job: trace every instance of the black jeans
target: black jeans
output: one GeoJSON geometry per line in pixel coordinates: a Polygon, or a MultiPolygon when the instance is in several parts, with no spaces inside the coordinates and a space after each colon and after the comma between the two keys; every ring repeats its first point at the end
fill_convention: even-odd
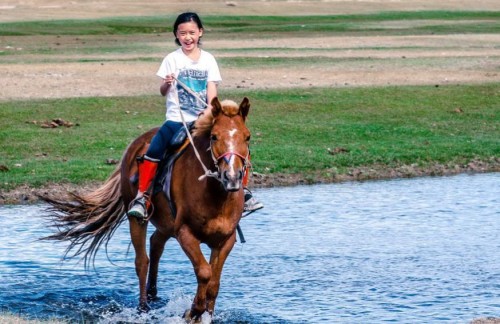
{"type": "Polygon", "coordinates": [[[163,158],[165,151],[169,148],[169,144],[172,138],[183,125],[181,122],[176,122],[167,120],[160,128],[153,138],[147,152],[146,151],[146,156],[152,159],[159,160],[163,158]]]}

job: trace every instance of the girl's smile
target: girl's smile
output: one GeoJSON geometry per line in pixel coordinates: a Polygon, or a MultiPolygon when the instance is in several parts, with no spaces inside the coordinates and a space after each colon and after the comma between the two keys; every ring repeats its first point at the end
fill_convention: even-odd
{"type": "Polygon", "coordinates": [[[179,25],[176,35],[177,38],[181,44],[183,52],[188,56],[191,57],[191,55],[199,55],[198,47],[199,41],[203,34],[203,29],[200,29],[196,23],[192,21],[188,21],[179,25]]]}

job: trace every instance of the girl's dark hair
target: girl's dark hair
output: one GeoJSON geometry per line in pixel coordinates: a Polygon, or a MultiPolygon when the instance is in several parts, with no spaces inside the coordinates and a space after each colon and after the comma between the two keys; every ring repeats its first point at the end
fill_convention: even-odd
{"type": "MultiPolygon", "coordinates": [[[[173,27],[173,31],[175,38],[175,43],[179,46],[181,46],[181,44],[177,37],[176,32],[177,34],[178,27],[180,24],[192,21],[196,23],[199,29],[203,29],[203,25],[201,21],[201,20],[197,14],[193,12],[186,12],[179,15],[176,20],[173,27]]],[[[200,39],[199,39],[197,44],[201,44],[200,39]]]]}

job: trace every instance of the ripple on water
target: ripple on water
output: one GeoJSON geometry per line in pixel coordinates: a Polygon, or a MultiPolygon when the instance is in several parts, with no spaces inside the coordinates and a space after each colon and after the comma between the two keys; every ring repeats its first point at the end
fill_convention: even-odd
{"type": "MultiPolygon", "coordinates": [[[[254,190],[267,208],[241,221],[247,243],[236,245],[225,266],[216,312],[216,322],[221,323],[245,322],[250,323],[382,322],[424,323],[433,322],[465,323],[473,318],[500,315],[500,258],[499,221],[500,173],[479,175],[366,182],[254,190]]],[[[122,322],[182,323],[181,316],[191,303],[196,283],[191,265],[175,241],[168,242],[160,267],[159,292],[161,299],[153,304],[153,310],[148,315],[138,315],[135,309],[138,293],[132,252],[128,253],[129,245],[128,226],[121,226],[110,243],[108,255],[115,265],[109,263],[105,254],[101,253],[96,260],[96,271],[84,271],[82,264],[75,261],[60,262],[65,247],[51,242],[37,241],[39,237],[49,234],[49,229],[43,218],[45,206],[0,206],[0,238],[0,309],[38,318],[61,318],[109,323],[122,322]]]]}

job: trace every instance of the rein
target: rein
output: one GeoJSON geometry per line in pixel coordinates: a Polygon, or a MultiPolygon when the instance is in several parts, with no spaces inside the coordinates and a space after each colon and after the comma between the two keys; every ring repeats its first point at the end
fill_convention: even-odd
{"type": "MultiPolygon", "coordinates": [[[[179,109],[181,117],[182,122],[185,129],[190,142],[193,148],[195,154],[203,169],[205,173],[197,179],[200,181],[207,177],[212,177],[218,179],[220,182],[218,172],[213,172],[206,167],[202,161],[199,153],[196,147],[192,138],[191,134],[184,117],[182,110],[179,104],[179,109]]],[[[174,76],[174,80],[189,93],[193,96],[206,107],[209,105],[204,101],[193,91],[181,81],[174,76]]]]}
{"type": "MultiPolygon", "coordinates": [[[[211,140],[209,149],[211,153],[212,158],[217,169],[217,172],[214,172],[207,168],[202,161],[199,153],[195,145],[189,129],[185,120],[184,115],[181,108],[179,108],[180,113],[182,122],[187,134],[189,140],[193,148],[195,154],[203,169],[205,173],[198,178],[199,182],[200,181],[207,177],[212,177],[216,179],[220,182],[222,182],[218,164],[219,160],[224,158],[228,163],[234,154],[235,155],[242,158],[245,171],[248,166],[248,155],[246,157],[236,152],[228,152],[224,153],[218,157],[214,156],[212,148],[212,144],[211,140]]],[[[207,108],[208,104],[203,100],[190,88],[177,78],[174,75],[173,79],[183,88],[189,93],[193,96],[207,108]]]]}

